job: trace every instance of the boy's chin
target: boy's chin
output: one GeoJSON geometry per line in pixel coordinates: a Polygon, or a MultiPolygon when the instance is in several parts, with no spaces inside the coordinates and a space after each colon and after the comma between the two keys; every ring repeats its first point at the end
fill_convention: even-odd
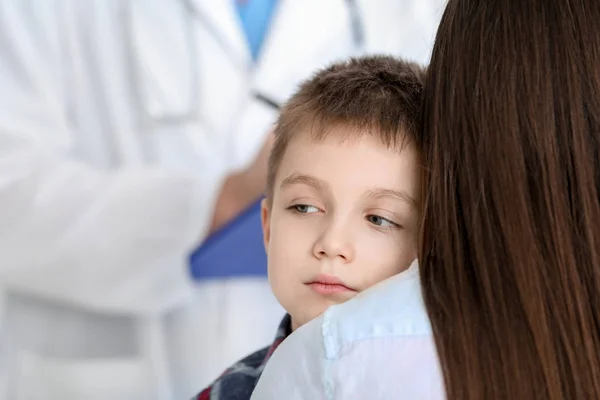
{"type": "Polygon", "coordinates": [[[291,319],[292,323],[292,330],[294,331],[298,328],[315,319],[321,316],[332,304],[331,305],[325,306],[319,310],[314,310],[313,312],[307,313],[297,317],[296,318],[293,314],[291,319]]]}

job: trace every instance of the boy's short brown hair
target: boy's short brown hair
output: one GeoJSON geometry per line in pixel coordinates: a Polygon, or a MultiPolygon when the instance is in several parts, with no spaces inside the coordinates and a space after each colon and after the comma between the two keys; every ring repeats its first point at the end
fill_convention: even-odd
{"type": "Polygon", "coordinates": [[[335,64],[318,72],[311,78],[303,83],[282,109],[275,130],[275,142],[269,159],[267,185],[267,199],[272,199],[275,180],[278,168],[290,142],[301,133],[310,135],[316,140],[324,140],[330,128],[341,127],[347,128],[348,134],[342,140],[348,138],[358,138],[362,135],[369,134],[377,137],[387,146],[400,148],[405,141],[416,142],[417,138],[416,132],[425,70],[417,64],[386,56],[371,56],[358,58],[335,64]]]}

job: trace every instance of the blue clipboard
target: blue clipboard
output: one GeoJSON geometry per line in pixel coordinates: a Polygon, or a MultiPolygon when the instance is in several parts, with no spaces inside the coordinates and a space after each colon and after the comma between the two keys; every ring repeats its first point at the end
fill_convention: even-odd
{"type": "Polygon", "coordinates": [[[208,237],[191,255],[189,260],[192,277],[196,280],[219,279],[242,277],[267,277],[267,259],[263,241],[261,222],[261,198],[222,228],[208,237]]]}

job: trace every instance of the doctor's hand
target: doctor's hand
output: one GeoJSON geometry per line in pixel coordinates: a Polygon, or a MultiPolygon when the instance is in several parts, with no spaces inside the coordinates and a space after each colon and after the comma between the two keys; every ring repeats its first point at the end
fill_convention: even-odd
{"type": "Polygon", "coordinates": [[[244,170],[229,175],[222,186],[215,208],[209,234],[217,230],[226,224],[249,206],[261,196],[263,195],[266,187],[268,160],[273,144],[274,138],[272,130],[268,135],[266,141],[255,159],[249,167],[244,170]]]}

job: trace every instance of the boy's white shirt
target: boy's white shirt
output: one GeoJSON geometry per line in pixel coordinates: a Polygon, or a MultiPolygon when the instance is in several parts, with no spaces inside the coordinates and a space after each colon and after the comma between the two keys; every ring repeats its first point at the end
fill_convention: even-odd
{"type": "Polygon", "coordinates": [[[418,264],[415,260],[408,270],[373,287],[346,303],[330,307],[323,315],[298,329],[281,344],[268,363],[252,396],[252,400],[281,399],[297,400],[304,399],[318,400],[387,399],[445,399],[443,381],[429,319],[423,303],[419,278],[418,264]]]}

